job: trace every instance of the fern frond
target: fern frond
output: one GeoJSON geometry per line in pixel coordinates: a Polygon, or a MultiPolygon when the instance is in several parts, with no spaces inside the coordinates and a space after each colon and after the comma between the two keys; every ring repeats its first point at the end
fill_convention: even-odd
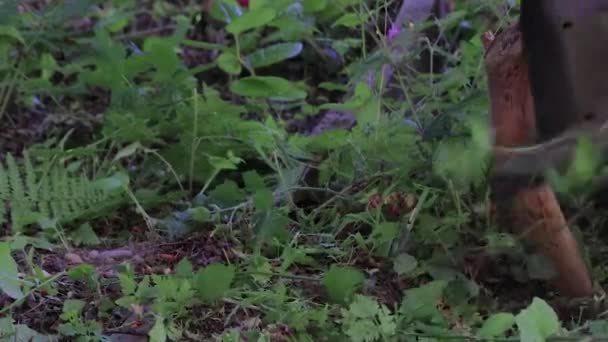
{"type": "Polygon", "coordinates": [[[23,161],[25,169],[25,188],[27,191],[27,195],[30,203],[38,203],[39,199],[38,197],[39,189],[36,178],[36,173],[31,161],[30,154],[25,150],[23,161]]]}
{"type": "Polygon", "coordinates": [[[8,172],[8,179],[11,190],[11,203],[20,207],[27,207],[28,200],[27,199],[19,168],[14,158],[11,154],[8,154],[6,159],[8,172]]]}
{"type": "Polygon", "coordinates": [[[0,162],[0,225],[5,222],[6,208],[6,203],[8,200],[10,193],[10,191],[7,172],[6,172],[2,162],[0,162]]]}
{"type": "Polygon", "coordinates": [[[83,174],[73,175],[62,166],[46,160],[37,164],[26,151],[24,157],[20,166],[13,156],[8,154],[6,158],[6,168],[0,162],[0,225],[8,220],[6,208],[10,208],[10,220],[13,230],[18,231],[27,225],[34,223],[42,217],[64,223],[77,219],[84,215],[92,215],[98,213],[109,205],[120,203],[122,195],[107,193],[95,187],[92,181],[83,174]]]}

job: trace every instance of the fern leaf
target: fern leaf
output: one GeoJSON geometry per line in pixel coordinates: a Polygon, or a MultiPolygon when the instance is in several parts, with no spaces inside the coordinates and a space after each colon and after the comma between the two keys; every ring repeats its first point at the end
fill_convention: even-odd
{"type": "Polygon", "coordinates": [[[24,167],[25,173],[25,189],[27,189],[27,195],[30,203],[35,204],[39,202],[38,195],[39,191],[34,167],[33,167],[29,153],[25,151],[23,160],[25,168],[24,167]]]}
{"type": "Polygon", "coordinates": [[[4,168],[2,162],[0,162],[0,225],[5,223],[6,207],[6,202],[8,201],[10,194],[10,190],[8,182],[8,177],[7,173],[4,168]]]}
{"type": "Polygon", "coordinates": [[[11,154],[7,154],[7,158],[8,180],[10,185],[11,191],[11,202],[21,205],[25,206],[26,203],[28,203],[23,183],[21,178],[21,174],[18,166],[14,158],[11,154]]]}

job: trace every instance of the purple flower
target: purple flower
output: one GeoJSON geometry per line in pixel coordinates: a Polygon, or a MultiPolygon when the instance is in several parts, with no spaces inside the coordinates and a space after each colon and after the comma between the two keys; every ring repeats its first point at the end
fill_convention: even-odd
{"type": "Polygon", "coordinates": [[[399,34],[400,30],[397,26],[393,24],[389,30],[389,31],[387,36],[389,41],[395,40],[393,39],[399,34]]]}

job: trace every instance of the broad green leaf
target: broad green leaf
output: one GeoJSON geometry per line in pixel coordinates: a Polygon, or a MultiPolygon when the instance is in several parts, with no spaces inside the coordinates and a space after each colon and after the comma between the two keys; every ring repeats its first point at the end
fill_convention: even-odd
{"type": "Polygon", "coordinates": [[[18,275],[18,267],[11,255],[10,244],[7,242],[0,242],[0,290],[13,299],[17,300],[22,299],[24,295],[22,291],[21,281],[18,275]]]}
{"type": "Polygon", "coordinates": [[[164,77],[171,77],[176,70],[181,65],[181,61],[176,53],[177,46],[175,41],[169,38],[152,37],[146,39],[144,43],[144,53],[145,51],[147,61],[155,67],[160,75],[164,77]]]}
{"type": "Polygon", "coordinates": [[[100,244],[101,242],[96,234],[90,224],[86,223],[81,225],[80,225],[78,229],[72,233],[72,238],[75,244],[80,245],[84,245],[91,246],[100,244]]]}
{"type": "Polygon", "coordinates": [[[256,225],[255,230],[257,233],[258,242],[262,243],[274,239],[285,242],[289,239],[289,232],[287,228],[289,223],[289,218],[284,214],[278,210],[270,210],[262,213],[262,217],[256,225]]]}
{"type": "Polygon", "coordinates": [[[126,188],[129,184],[129,178],[127,174],[123,172],[118,172],[113,175],[109,177],[99,179],[94,182],[95,186],[102,190],[107,191],[113,191],[118,189],[122,189],[126,188]]]}
{"type": "Polygon", "coordinates": [[[305,14],[306,13],[312,13],[321,11],[325,9],[329,0],[303,0],[302,4],[304,9],[305,14]]]}
{"type": "Polygon", "coordinates": [[[212,190],[209,194],[209,200],[215,204],[221,207],[226,207],[233,206],[246,201],[245,193],[241,190],[235,182],[231,180],[226,180],[225,182],[219,185],[212,190]]]}
{"type": "Polygon", "coordinates": [[[439,175],[452,181],[455,186],[460,189],[466,189],[470,186],[479,184],[484,179],[484,175],[488,161],[488,157],[487,150],[469,142],[461,139],[450,140],[446,139],[441,141],[435,155],[435,159],[433,163],[434,171],[439,175]]]}
{"type": "Polygon", "coordinates": [[[600,161],[600,155],[598,150],[588,138],[584,137],[577,142],[575,153],[575,158],[572,165],[571,172],[577,181],[583,182],[590,179],[596,175],[596,171],[600,161]]]}
{"type": "Polygon", "coordinates": [[[9,26],[1,25],[0,28],[0,36],[3,36],[11,38],[17,41],[22,44],[25,44],[25,41],[23,37],[17,28],[13,26],[9,26]]]}
{"type": "Polygon", "coordinates": [[[250,0],[249,3],[249,9],[252,10],[258,9],[264,7],[272,7],[272,4],[269,4],[269,1],[274,2],[278,2],[280,1],[272,0],[250,0]]]}
{"type": "Polygon", "coordinates": [[[361,295],[356,295],[351,303],[350,302],[349,309],[350,313],[356,317],[361,318],[373,319],[380,311],[380,306],[376,299],[367,296],[361,295]]]}
{"type": "Polygon", "coordinates": [[[306,91],[300,89],[294,84],[288,80],[280,77],[270,76],[250,76],[248,77],[242,78],[234,82],[230,86],[230,90],[238,95],[248,97],[281,97],[291,99],[302,99],[306,98],[306,91]]]}
{"type": "Polygon", "coordinates": [[[348,91],[348,87],[346,85],[338,83],[332,82],[322,82],[318,84],[318,87],[326,90],[333,91],[339,91],[344,92],[348,91]]]}
{"type": "Polygon", "coordinates": [[[120,172],[108,177],[99,179],[94,182],[94,186],[101,190],[110,192],[125,189],[129,184],[129,177],[126,173],[120,172]]]}
{"type": "Polygon", "coordinates": [[[137,282],[128,274],[124,273],[120,273],[118,276],[121,289],[123,295],[126,296],[135,293],[135,292],[137,288],[137,282]]]}
{"type": "Polygon", "coordinates": [[[209,221],[211,217],[211,213],[210,212],[207,208],[203,207],[197,207],[189,210],[189,212],[192,216],[193,220],[200,223],[207,222],[209,221]]]}
{"type": "Polygon", "coordinates": [[[65,320],[70,320],[70,318],[73,318],[81,313],[86,304],[83,300],[73,299],[66,299],[63,303],[62,313],[60,317],[65,320]]]}
{"type": "Polygon", "coordinates": [[[479,338],[488,339],[502,336],[506,331],[512,327],[515,322],[515,316],[510,313],[498,313],[492,315],[486,319],[482,327],[478,330],[477,335],[479,338]]]}
{"type": "Polygon", "coordinates": [[[175,272],[178,276],[186,278],[190,278],[193,274],[193,268],[192,264],[187,257],[183,257],[180,261],[175,267],[175,272]]]}
{"type": "Polygon", "coordinates": [[[264,180],[257,172],[252,170],[253,171],[248,171],[242,174],[243,180],[245,184],[246,189],[251,192],[255,192],[264,189],[266,189],[266,186],[264,180]]]}
{"type": "Polygon", "coordinates": [[[533,301],[527,308],[523,310],[515,317],[516,323],[520,333],[520,340],[523,342],[543,342],[549,337],[559,332],[561,324],[556,313],[542,298],[534,297],[533,301]]]}
{"type": "Polygon", "coordinates": [[[243,14],[241,8],[237,5],[235,1],[225,0],[215,0],[211,2],[211,6],[209,10],[209,13],[211,17],[226,24],[230,24],[233,20],[239,17],[243,14]]]}
{"type": "Polygon", "coordinates": [[[342,26],[350,28],[358,26],[364,23],[367,19],[367,15],[361,15],[357,13],[348,13],[336,20],[336,22],[331,26],[333,27],[338,26],[342,26]]]}
{"type": "MultiPolygon", "coordinates": [[[[345,101],[340,103],[328,103],[319,107],[322,109],[330,109],[352,111],[359,109],[363,107],[371,102],[370,100],[374,98],[371,90],[369,86],[364,82],[359,82],[355,85],[355,89],[352,97],[345,101]]],[[[371,121],[370,119],[358,117],[358,121],[361,122],[363,118],[366,123],[371,121]]],[[[375,114],[373,117],[375,118],[375,114]]]]}
{"type": "Polygon", "coordinates": [[[393,268],[397,274],[401,275],[405,275],[415,270],[418,265],[416,258],[406,253],[403,253],[396,257],[393,264],[393,268]]]}
{"type": "Polygon", "coordinates": [[[55,340],[52,336],[48,336],[41,334],[30,328],[24,324],[13,324],[13,319],[9,317],[4,318],[0,319],[0,336],[6,338],[2,341],[11,342],[36,342],[51,341],[55,340]]]}
{"type": "Polygon", "coordinates": [[[167,341],[167,330],[164,323],[164,318],[159,316],[160,317],[157,317],[154,325],[148,334],[150,338],[150,342],[163,342],[167,341]]]}
{"type": "Polygon", "coordinates": [[[226,292],[229,290],[235,275],[235,268],[231,265],[224,265],[219,263],[215,263],[202,269],[197,273],[194,283],[195,288],[203,301],[212,302],[222,298],[226,292]]]}
{"type": "Polygon", "coordinates": [[[234,35],[238,35],[248,30],[264,26],[274,19],[276,12],[273,8],[266,7],[262,7],[248,12],[239,17],[235,18],[231,23],[226,26],[226,30],[230,33],[234,35]]]}
{"type": "Polygon", "coordinates": [[[272,208],[273,200],[273,195],[271,191],[267,189],[263,189],[256,192],[254,196],[253,202],[255,207],[258,212],[262,212],[270,210],[272,208]]]}
{"type": "Polygon", "coordinates": [[[210,164],[217,170],[234,170],[238,169],[238,164],[244,163],[244,160],[240,158],[235,156],[232,151],[228,151],[227,157],[220,157],[210,156],[209,159],[210,164]]]}
{"type": "Polygon", "coordinates": [[[95,267],[91,265],[87,264],[83,264],[70,268],[67,274],[72,280],[81,281],[86,281],[93,278],[97,276],[95,267]]]}
{"type": "Polygon", "coordinates": [[[239,330],[233,328],[229,330],[224,332],[221,337],[221,342],[240,342],[242,341],[241,336],[239,330]]]}
{"type": "Polygon", "coordinates": [[[490,130],[491,125],[486,120],[481,118],[473,117],[469,121],[471,131],[472,139],[473,144],[481,151],[485,150],[490,152],[492,144],[492,140],[490,130]]]}
{"type": "Polygon", "coordinates": [[[399,225],[394,222],[381,222],[375,226],[372,235],[375,241],[382,243],[385,242],[389,242],[393,240],[398,236],[399,230],[399,225]]]}
{"type": "Polygon", "coordinates": [[[427,320],[441,320],[441,313],[438,311],[437,306],[438,302],[444,297],[444,291],[448,284],[448,282],[444,280],[437,280],[428,283],[418,288],[406,290],[406,295],[400,309],[402,313],[414,319],[427,320]]]}
{"type": "Polygon", "coordinates": [[[218,57],[217,62],[220,69],[228,74],[233,75],[238,75],[242,72],[242,67],[240,62],[236,55],[230,51],[225,51],[218,57]]]}
{"type": "Polygon", "coordinates": [[[263,48],[257,50],[245,57],[246,60],[252,68],[256,68],[268,66],[296,56],[301,53],[303,46],[302,42],[290,42],[288,43],[279,43],[263,48]]]}
{"type": "Polygon", "coordinates": [[[322,282],[330,298],[335,301],[341,303],[349,301],[354,292],[361,286],[365,278],[362,272],[352,267],[343,267],[332,265],[328,271],[324,274],[322,282]]]}
{"type": "Polygon", "coordinates": [[[58,65],[56,61],[52,55],[48,53],[45,53],[41,55],[40,60],[41,78],[47,80],[52,76],[58,65]]]}

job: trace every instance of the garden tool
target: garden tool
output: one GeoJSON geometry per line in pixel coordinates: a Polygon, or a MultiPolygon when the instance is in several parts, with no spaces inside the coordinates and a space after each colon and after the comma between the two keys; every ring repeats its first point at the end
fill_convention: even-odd
{"type": "Polygon", "coordinates": [[[521,5],[520,28],[522,33],[523,51],[529,67],[529,79],[536,117],[537,136],[535,145],[523,147],[497,147],[495,151],[501,158],[495,169],[496,176],[526,176],[541,175],[551,167],[559,171],[567,167],[573,158],[580,137],[587,136],[604,157],[608,156],[608,0],[523,0],[521,5]]]}

